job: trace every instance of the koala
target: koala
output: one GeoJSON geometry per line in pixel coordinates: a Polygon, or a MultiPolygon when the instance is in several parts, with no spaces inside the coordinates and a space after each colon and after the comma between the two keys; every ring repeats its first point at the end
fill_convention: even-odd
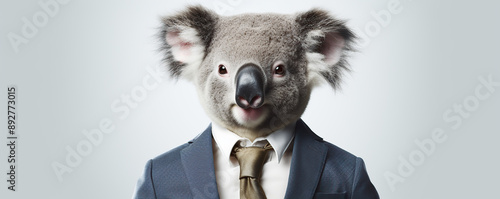
{"type": "MultiPolygon", "coordinates": [[[[325,10],[315,9],[295,14],[243,14],[231,16],[221,16],[201,6],[191,6],[182,11],[162,18],[162,24],[158,36],[161,46],[160,51],[164,56],[163,60],[172,78],[181,78],[192,82],[196,87],[200,102],[213,124],[195,139],[152,159],[147,163],[144,174],[137,184],[135,198],[234,198],[230,190],[239,190],[238,183],[241,177],[236,176],[230,188],[222,187],[220,171],[228,168],[219,160],[231,157],[225,152],[213,129],[215,124],[242,139],[246,139],[255,144],[265,138],[273,145],[278,161],[263,167],[262,180],[257,178],[264,188],[260,190],[272,198],[330,198],[379,199],[378,194],[368,177],[363,160],[336,146],[323,140],[311,131],[300,118],[307,106],[313,88],[324,83],[328,84],[334,89],[339,89],[343,74],[349,70],[347,58],[353,47],[356,37],[343,21],[332,16],[325,10]],[[285,169],[279,176],[270,177],[269,171],[278,172],[280,169],[285,169]],[[281,156],[285,157],[284,163],[280,163],[281,156]],[[284,148],[275,143],[284,143],[284,148]],[[281,187],[276,191],[270,188],[281,187]]],[[[255,198],[241,195],[240,198],[255,198]]],[[[230,143],[229,150],[236,144],[230,143]]],[[[225,137],[235,137],[226,133],[225,137]]]]}
{"type": "Polygon", "coordinates": [[[347,52],[351,50],[354,34],[345,25],[343,21],[332,18],[327,12],[315,9],[298,15],[254,14],[246,14],[228,17],[222,17],[199,6],[190,8],[176,16],[164,18],[160,38],[165,61],[172,76],[189,80],[195,84],[201,103],[211,120],[242,136],[252,138],[264,136],[297,120],[303,113],[308,103],[312,89],[323,82],[327,82],[334,88],[338,88],[344,71],[348,70],[346,59],[347,52]]]}

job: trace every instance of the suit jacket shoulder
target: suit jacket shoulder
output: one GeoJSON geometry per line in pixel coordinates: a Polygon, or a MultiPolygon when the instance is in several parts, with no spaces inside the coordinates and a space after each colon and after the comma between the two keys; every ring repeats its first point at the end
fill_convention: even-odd
{"type": "Polygon", "coordinates": [[[327,156],[321,180],[318,187],[317,192],[321,192],[323,190],[335,188],[338,192],[345,192],[345,194],[351,196],[348,198],[361,198],[365,199],[370,198],[379,198],[379,197],[375,189],[368,176],[364,162],[361,158],[354,155],[330,143],[325,142],[328,148],[327,156]]]}
{"type": "MultiPolygon", "coordinates": [[[[302,120],[298,120],[297,124],[295,144],[300,145],[294,148],[292,160],[292,170],[302,171],[307,170],[309,177],[314,175],[314,172],[321,174],[317,180],[317,185],[314,189],[313,198],[331,198],[366,199],[379,199],[378,193],[369,178],[363,160],[341,148],[324,140],[313,132],[309,128],[302,120]],[[304,161],[313,162],[321,162],[303,165],[299,163],[304,161]],[[304,149],[305,145],[314,150],[308,150],[304,149]],[[311,160],[310,156],[316,156],[316,160],[311,160]],[[313,164],[321,164],[324,166],[319,166],[314,167],[313,164]],[[319,158],[323,155],[323,159],[319,158]],[[296,148],[300,151],[295,151],[296,148]],[[295,157],[295,162],[293,162],[295,157]]],[[[303,195],[304,198],[310,198],[309,195],[303,195]]],[[[292,193],[289,195],[295,195],[300,193],[292,193]]],[[[288,184],[289,187],[294,185],[288,184]]],[[[296,182],[290,182],[295,184],[296,182]]]]}
{"type": "Polygon", "coordinates": [[[135,193],[133,198],[143,198],[147,199],[160,198],[218,198],[218,194],[216,185],[213,160],[211,125],[209,125],[205,131],[189,142],[177,147],[158,156],[148,161],[144,170],[144,174],[138,181],[136,188],[135,193]]]}
{"type": "Polygon", "coordinates": [[[145,167],[143,176],[138,181],[134,198],[191,198],[186,176],[181,161],[181,151],[185,148],[189,146],[189,142],[162,154],[148,161],[145,167]]]}

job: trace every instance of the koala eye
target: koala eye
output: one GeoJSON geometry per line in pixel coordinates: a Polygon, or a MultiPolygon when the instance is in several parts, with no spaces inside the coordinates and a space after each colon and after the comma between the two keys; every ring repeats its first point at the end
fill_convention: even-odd
{"type": "Polygon", "coordinates": [[[222,64],[220,64],[219,67],[218,72],[220,75],[224,75],[228,73],[227,68],[222,64]]]}
{"type": "Polygon", "coordinates": [[[285,66],[283,64],[279,64],[273,67],[275,68],[273,70],[275,75],[279,76],[283,76],[285,73],[285,66]]]}

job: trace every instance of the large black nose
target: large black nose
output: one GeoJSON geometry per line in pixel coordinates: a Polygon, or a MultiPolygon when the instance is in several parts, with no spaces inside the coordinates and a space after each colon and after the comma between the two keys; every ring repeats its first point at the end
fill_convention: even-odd
{"type": "Polygon", "coordinates": [[[238,106],[244,109],[251,108],[257,108],[261,107],[264,102],[264,89],[266,79],[264,74],[260,67],[254,64],[244,64],[237,73],[236,78],[236,102],[238,106]]]}

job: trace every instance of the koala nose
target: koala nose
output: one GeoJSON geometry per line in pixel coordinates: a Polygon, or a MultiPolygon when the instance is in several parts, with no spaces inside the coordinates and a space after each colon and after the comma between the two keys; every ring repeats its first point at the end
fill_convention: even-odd
{"type": "Polygon", "coordinates": [[[264,88],[266,79],[264,74],[260,67],[254,64],[244,64],[237,73],[236,78],[236,102],[238,106],[244,109],[251,108],[258,108],[262,106],[264,102],[264,88]]]}

